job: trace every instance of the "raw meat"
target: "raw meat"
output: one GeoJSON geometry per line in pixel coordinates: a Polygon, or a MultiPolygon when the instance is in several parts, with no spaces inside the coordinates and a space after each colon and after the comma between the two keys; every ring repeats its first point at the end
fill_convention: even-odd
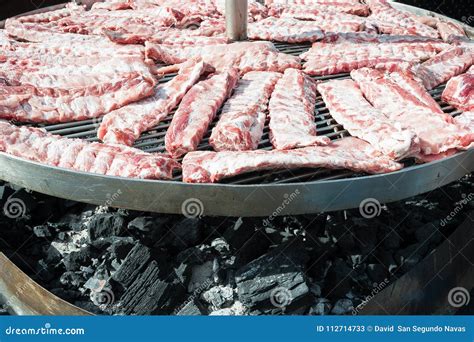
{"type": "Polygon", "coordinates": [[[356,83],[352,80],[332,80],[318,85],[318,90],[321,94],[326,105],[331,115],[336,121],[344,126],[351,135],[367,141],[377,150],[391,158],[397,160],[413,155],[419,152],[418,140],[413,132],[401,129],[397,123],[393,122],[378,110],[371,106],[365,98],[356,83]]]}
{"type": "MultiPolygon", "coordinates": [[[[468,111],[463,113],[455,118],[455,123],[461,127],[462,129],[466,129],[467,131],[471,133],[471,141],[474,141],[474,111],[468,111]]],[[[469,145],[464,147],[464,149],[469,149],[474,148],[474,142],[473,142],[469,145]]]]}
{"type": "MultiPolygon", "coordinates": [[[[395,9],[385,0],[367,0],[366,2],[372,13],[368,20],[373,20],[378,23],[387,24],[391,26],[400,27],[406,30],[405,33],[410,34],[435,38],[440,37],[437,30],[414,19],[412,14],[395,9]]],[[[392,34],[401,32],[395,32],[391,31],[387,31],[381,32],[392,34]]]]}
{"type": "Polygon", "coordinates": [[[234,92],[232,96],[225,104],[221,112],[219,120],[213,130],[209,142],[212,147],[217,151],[234,151],[253,150],[257,148],[262,136],[266,117],[265,113],[267,109],[269,99],[277,81],[281,78],[281,74],[273,72],[249,72],[243,76],[234,92]]]}
{"type": "Polygon", "coordinates": [[[303,53],[300,57],[306,61],[303,66],[306,73],[312,75],[328,75],[346,72],[364,67],[373,67],[380,63],[397,62],[418,62],[423,61],[435,56],[445,44],[444,43],[420,42],[417,41],[413,42],[403,41],[398,43],[394,42],[387,43],[365,42],[352,42],[348,41],[339,43],[337,41],[334,43],[318,42],[313,44],[312,48],[307,52],[303,53]]]}
{"type": "Polygon", "coordinates": [[[302,14],[307,11],[308,13],[318,14],[326,12],[340,12],[354,15],[363,16],[369,16],[369,11],[368,6],[360,3],[354,3],[349,1],[345,2],[335,2],[331,0],[327,0],[323,1],[319,1],[315,3],[303,5],[299,4],[289,4],[273,5],[270,10],[269,14],[273,16],[279,16],[284,13],[297,16],[302,14]]]}
{"type": "Polygon", "coordinates": [[[314,22],[298,20],[291,18],[278,18],[270,17],[254,23],[249,23],[248,28],[248,35],[249,39],[262,40],[268,40],[291,43],[314,42],[324,37],[324,33],[314,22]]]}
{"type": "Polygon", "coordinates": [[[130,73],[123,78],[75,89],[73,88],[64,90],[51,88],[38,88],[28,85],[0,85],[0,118],[25,122],[53,123],[87,119],[97,117],[127,104],[141,99],[151,94],[153,90],[154,80],[146,79],[139,73],[130,73]]]}
{"type": "Polygon", "coordinates": [[[293,18],[310,21],[325,32],[351,32],[364,31],[366,18],[348,14],[335,12],[327,12],[322,9],[318,10],[314,10],[297,7],[295,8],[291,7],[282,11],[278,15],[283,18],[293,18]]]}
{"type": "Polygon", "coordinates": [[[452,22],[445,21],[438,19],[436,23],[436,26],[440,35],[443,40],[447,42],[451,42],[453,39],[461,37],[466,37],[466,34],[464,28],[460,25],[456,23],[452,22]]]}
{"type": "Polygon", "coordinates": [[[465,72],[468,68],[474,64],[474,55],[473,51],[467,48],[459,47],[454,47],[441,53],[420,65],[416,72],[417,77],[421,79],[426,89],[430,90],[443,83],[455,76],[465,72]]]}
{"type": "Polygon", "coordinates": [[[393,121],[398,123],[403,128],[415,132],[420,140],[420,144],[421,152],[426,155],[437,154],[447,151],[454,148],[463,148],[471,143],[469,135],[465,131],[461,130],[453,123],[449,115],[437,113],[431,110],[419,100],[419,96],[411,94],[394,80],[382,72],[374,69],[363,68],[351,72],[351,76],[358,84],[365,96],[373,106],[382,112],[393,121]]]}
{"type": "Polygon", "coordinates": [[[238,68],[242,74],[251,71],[277,71],[282,72],[288,68],[300,68],[300,62],[299,58],[278,52],[274,45],[269,42],[240,42],[224,45],[200,46],[177,48],[173,48],[147,42],[145,45],[147,57],[169,64],[174,64],[183,62],[188,59],[195,57],[200,57],[207,63],[219,70],[224,70],[231,66],[238,68]]]}
{"type": "Polygon", "coordinates": [[[166,149],[172,157],[177,158],[191,151],[195,150],[215,117],[217,112],[225,100],[229,97],[239,78],[238,70],[234,69],[229,70],[215,75],[194,85],[183,98],[179,107],[174,115],[166,134],[165,141],[166,149]]]}
{"type": "Polygon", "coordinates": [[[283,150],[314,145],[327,145],[331,140],[324,136],[317,136],[314,114],[316,98],[316,83],[301,71],[294,69],[287,69],[284,73],[283,77],[279,79],[271,96],[269,103],[269,118],[270,140],[275,149],[283,150]]]}
{"type": "Polygon", "coordinates": [[[131,146],[134,142],[145,131],[152,128],[165,118],[178,103],[206,69],[204,61],[192,59],[182,65],[178,75],[170,81],[164,84],[158,85],[153,96],[111,112],[105,116],[98,130],[98,136],[103,142],[121,144],[131,146]]]}
{"type": "Polygon", "coordinates": [[[452,105],[460,110],[467,111],[474,111],[474,65],[466,73],[452,78],[448,82],[442,96],[443,101],[452,105]]]}
{"type": "Polygon", "coordinates": [[[97,143],[90,143],[80,139],[70,139],[48,133],[43,129],[27,127],[18,127],[5,122],[0,122],[0,151],[19,157],[44,164],[81,171],[113,176],[150,179],[170,179],[174,170],[180,169],[180,164],[165,155],[147,153],[133,148],[97,143]]]}
{"type": "Polygon", "coordinates": [[[384,173],[391,172],[401,169],[402,165],[381,154],[365,141],[351,137],[337,140],[326,146],[314,146],[293,150],[279,151],[275,150],[271,151],[227,151],[219,152],[201,151],[188,153],[183,160],[183,181],[190,183],[203,183],[216,182],[224,178],[233,176],[253,171],[284,169],[312,168],[347,169],[359,172],[376,173],[384,173]]]}

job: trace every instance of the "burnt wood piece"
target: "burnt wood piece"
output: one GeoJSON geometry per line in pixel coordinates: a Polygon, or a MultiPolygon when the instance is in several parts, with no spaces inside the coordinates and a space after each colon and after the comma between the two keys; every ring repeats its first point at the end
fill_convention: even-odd
{"type": "Polygon", "coordinates": [[[391,284],[373,298],[358,312],[362,315],[379,315],[438,314],[453,314],[458,309],[449,304],[448,297],[450,291],[459,286],[470,292],[474,289],[474,229],[474,211],[469,213],[464,223],[436,249],[430,254],[413,269],[391,284]]]}
{"type": "Polygon", "coordinates": [[[306,255],[303,244],[298,240],[294,240],[279,246],[268,253],[242,267],[236,274],[236,280],[239,300],[255,312],[268,314],[287,313],[296,313],[303,312],[310,306],[312,298],[305,274],[306,255]]]}

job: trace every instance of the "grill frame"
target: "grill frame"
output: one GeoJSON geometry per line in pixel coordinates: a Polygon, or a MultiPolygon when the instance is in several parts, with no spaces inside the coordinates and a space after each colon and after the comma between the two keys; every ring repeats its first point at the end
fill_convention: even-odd
{"type": "MultiPolygon", "coordinates": [[[[47,166],[0,153],[0,179],[49,195],[94,204],[144,211],[167,213],[186,213],[185,204],[198,205],[198,214],[224,216],[269,216],[317,213],[358,207],[363,200],[371,197],[381,203],[396,201],[430,191],[456,180],[474,170],[474,151],[470,150],[445,159],[427,164],[410,166],[394,173],[368,176],[356,174],[350,171],[312,170],[257,172],[236,177],[218,184],[191,184],[181,183],[179,174],[173,181],[141,180],[99,175],[47,166]]],[[[50,132],[67,136],[96,140],[94,133],[101,119],[92,119],[79,122],[43,126],[50,132]],[[94,136],[88,137],[87,131],[94,136]]],[[[329,130],[328,136],[334,138],[348,135],[341,125],[336,124],[325,108],[319,95],[316,107],[316,123],[320,134],[329,130]]],[[[164,139],[165,130],[171,119],[171,115],[158,126],[140,138],[135,146],[150,152],[162,152],[165,146],[157,146],[156,138],[164,139]]],[[[295,54],[306,51],[311,45],[276,44],[280,51],[295,54]]],[[[424,15],[434,15],[453,20],[438,14],[411,6],[393,3],[395,7],[424,15]]],[[[348,73],[315,78],[322,80],[348,77],[348,73]]],[[[443,110],[453,115],[461,113],[442,103],[443,110]]],[[[431,92],[438,101],[443,89],[442,85],[431,92]]],[[[270,149],[266,127],[264,139],[268,139],[259,148],[270,149]]],[[[201,143],[199,149],[210,149],[206,143],[201,143]]],[[[159,82],[169,81],[169,76],[159,82]]],[[[468,29],[469,34],[473,34],[472,29],[468,29]]],[[[209,136],[212,125],[205,138],[209,136]]]]}

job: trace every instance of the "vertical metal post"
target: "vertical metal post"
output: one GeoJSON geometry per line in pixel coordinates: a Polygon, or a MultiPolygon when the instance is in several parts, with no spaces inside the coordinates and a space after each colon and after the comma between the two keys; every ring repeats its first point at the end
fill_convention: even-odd
{"type": "Polygon", "coordinates": [[[248,5],[247,0],[225,0],[226,7],[225,8],[226,26],[226,30],[227,36],[230,40],[235,41],[247,40],[247,32],[248,10],[248,5]]]}

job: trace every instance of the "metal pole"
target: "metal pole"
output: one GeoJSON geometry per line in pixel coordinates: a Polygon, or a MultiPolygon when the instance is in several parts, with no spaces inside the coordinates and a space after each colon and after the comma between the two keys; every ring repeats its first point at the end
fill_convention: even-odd
{"type": "Polygon", "coordinates": [[[247,32],[248,10],[248,5],[247,0],[226,0],[225,14],[226,20],[226,29],[227,37],[232,41],[239,41],[247,39],[247,32]]]}

